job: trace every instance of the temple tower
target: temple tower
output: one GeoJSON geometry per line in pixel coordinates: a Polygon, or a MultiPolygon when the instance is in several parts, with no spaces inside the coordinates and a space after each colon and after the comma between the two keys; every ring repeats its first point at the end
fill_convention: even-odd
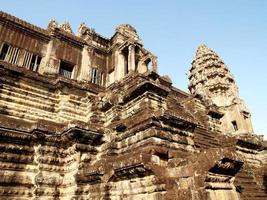
{"type": "Polygon", "coordinates": [[[111,39],[111,45],[110,50],[112,53],[113,65],[110,70],[109,77],[109,84],[113,83],[114,81],[118,81],[125,77],[128,74],[132,72],[144,73],[148,71],[152,71],[157,72],[157,57],[143,47],[142,41],[138,35],[134,27],[128,24],[122,24],[117,27],[115,33],[111,39]],[[149,68],[151,63],[151,69],[149,68]]]}
{"type": "Polygon", "coordinates": [[[250,113],[248,109],[245,105],[242,99],[240,99],[238,89],[233,76],[230,72],[228,68],[220,57],[212,50],[203,44],[201,44],[198,48],[190,70],[189,77],[189,89],[191,93],[195,95],[203,101],[211,105],[217,106],[218,108],[224,115],[221,119],[221,131],[225,134],[234,134],[253,133],[250,113]]]}

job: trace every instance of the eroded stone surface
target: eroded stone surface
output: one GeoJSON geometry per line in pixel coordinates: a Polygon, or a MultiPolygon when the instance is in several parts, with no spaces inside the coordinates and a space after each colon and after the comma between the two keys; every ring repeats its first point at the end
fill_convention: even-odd
{"type": "MultiPolygon", "coordinates": [[[[222,124],[220,127],[222,132],[226,134],[233,134],[253,133],[253,131],[250,112],[243,102],[239,97],[239,93],[233,76],[230,72],[228,68],[224,63],[222,59],[212,50],[202,43],[197,50],[195,58],[192,63],[192,66],[190,70],[189,78],[190,82],[189,86],[190,92],[200,99],[208,106],[216,106],[218,110],[224,114],[221,119],[222,124]]],[[[210,120],[213,124],[212,116],[210,120]]],[[[216,126],[213,128],[216,129],[216,126]]]]}
{"type": "Polygon", "coordinates": [[[125,24],[118,26],[114,35],[109,39],[100,35],[83,23],[79,27],[78,34],[74,35],[70,25],[66,22],[60,25],[54,20],[50,21],[47,29],[42,29],[2,12],[0,16],[0,173],[0,199],[26,200],[35,199],[63,199],[154,199],[235,200],[239,199],[260,200],[266,199],[267,166],[266,141],[253,133],[249,112],[239,98],[237,87],[228,69],[218,55],[204,45],[199,46],[189,77],[191,95],[172,86],[170,77],[157,75],[157,58],[145,48],[135,29],[130,25],[125,24]]]}

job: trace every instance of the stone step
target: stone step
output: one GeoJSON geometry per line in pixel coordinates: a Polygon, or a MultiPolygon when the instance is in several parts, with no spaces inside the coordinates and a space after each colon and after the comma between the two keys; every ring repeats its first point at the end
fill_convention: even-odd
{"type": "Polygon", "coordinates": [[[265,200],[267,199],[267,195],[266,191],[262,187],[258,185],[256,180],[255,179],[255,178],[259,172],[255,171],[253,167],[249,166],[243,166],[243,167],[240,172],[236,175],[236,180],[235,178],[234,185],[236,186],[240,186],[242,189],[241,195],[242,199],[247,200],[265,200]]]}
{"type": "Polygon", "coordinates": [[[197,136],[195,136],[194,139],[196,141],[200,141],[204,142],[208,144],[211,142],[216,145],[219,145],[219,142],[215,140],[210,138],[211,139],[204,138],[197,136]]]}
{"type": "Polygon", "coordinates": [[[220,144],[216,142],[218,141],[211,140],[207,140],[199,138],[194,138],[195,145],[205,148],[213,148],[221,146],[219,145],[220,144]]]}
{"type": "Polygon", "coordinates": [[[261,193],[256,193],[258,192],[254,193],[242,193],[242,195],[246,197],[261,198],[266,198],[267,196],[267,194],[261,193]]]}
{"type": "Polygon", "coordinates": [[[195,136],[194,139],[196,140],[205,141],[203,142],[208,143],[212,142],[213,144],[220,145],[218,141],[213,138],[208,138],[200,136],[195,136]]]}
{"type": "Polygon", "coordinates": [[[194,132],[195,136],[203,137],[209,139],[209,138],[217,141],[219,140],[215,137],[213,137],[215,136],[209,133],[203,132],[195,132],[195,134],[194,132]]]}
{"type": "Polygon", "coordinates": [[[196,146],[197,146],[201,148],[201,147],[205,149],[214,148],[219,147],[216,145],[212,145],[204,143],[195,142],[196,146]]]}

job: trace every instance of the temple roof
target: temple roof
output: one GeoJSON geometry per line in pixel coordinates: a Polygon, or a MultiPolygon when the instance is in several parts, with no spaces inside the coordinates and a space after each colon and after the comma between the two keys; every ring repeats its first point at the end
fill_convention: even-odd
{"type": "Polygon", "coordinates": [[[201,96],[205,99],[210,98],[214,98],[217,96],[228,96],[230,95],[234,96],[238,96],[238,90],[233,77],[228,68],[222,59],[218,55],[216,52],[206,46],[202,42],[197,49],[194,60],[193,60],[189,75],[189,89],[192,94],[197,94],[201,96]]]}

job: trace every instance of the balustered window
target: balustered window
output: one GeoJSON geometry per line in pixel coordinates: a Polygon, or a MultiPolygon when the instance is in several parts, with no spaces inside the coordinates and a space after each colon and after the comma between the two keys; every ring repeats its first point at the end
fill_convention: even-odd
{"type": "Polygon", "coordinates": [[[1,50],[0,55],[0,60],[4,60],[5,61],[13,64],[17,64],[19,56],[20,50],[20,49],[4,43],[3,45],[2,43],[0,50],[1,50]]]}
{"type": "Polygon", "coordinates": [[[27,52],[25,52],[23,62],[23,66],[28,69],[33,71],[37,71],[39,67],[41,61],[41,57],[37,55],[27,52]]]}
{"type": "Polygon", "coordinates": [[[91,68],[91,71],[90,76],[91,76],[90,81],[91,82],[95,84],[102,85],[104,84],[103,79],[104,74],[102,72],[95,68],[91,68]]]}
{"type": "Polygon", "coordinates": [[[238,131],[238,126],[236,121],[232,121],[232,124],[234,131],[238,131]]]}
{"type": "Polygon", "coordinates": [[[72,76],[72,74],[74,66],[73,64],[63,61],[60,62],[60,67],[59,74],[67,78],[71,78],[72,76]]]}
{"type": "Polygon", "coordinates": [[[97,74],[98,70],[96,68],[92,68],[91,73],[91,82],[96,84],[97,82],[97,74]]]}

